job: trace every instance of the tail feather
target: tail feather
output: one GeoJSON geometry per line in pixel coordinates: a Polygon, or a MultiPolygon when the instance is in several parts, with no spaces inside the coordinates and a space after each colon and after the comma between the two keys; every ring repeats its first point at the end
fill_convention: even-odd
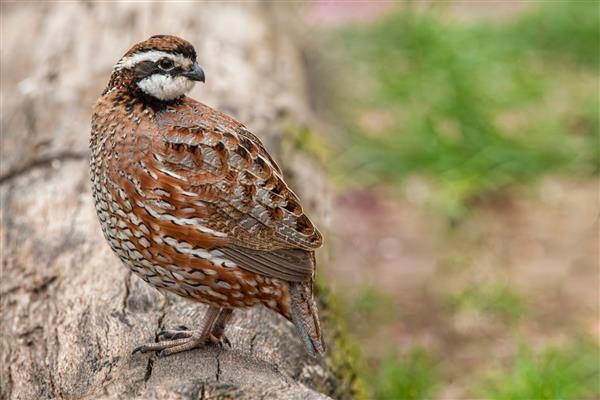
{"type": "Polygon", "coordinates": [[[325,351],[325,347],[322,336],[316,303],[314,301],[312,280],[307,282],[290,282],[291,318],[299,333],[308,351],[311,356],[322,355],[325,351]]]}

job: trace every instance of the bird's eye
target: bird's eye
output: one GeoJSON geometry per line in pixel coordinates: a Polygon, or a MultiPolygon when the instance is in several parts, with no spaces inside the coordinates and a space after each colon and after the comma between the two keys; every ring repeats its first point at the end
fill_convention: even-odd
{"type": "Polygon", "coordinates": [[[159,68],[166,71],[170,70],[174,68],[174,63],[171,59],[167,58],[162,58],[158,63],[159,68]]]}

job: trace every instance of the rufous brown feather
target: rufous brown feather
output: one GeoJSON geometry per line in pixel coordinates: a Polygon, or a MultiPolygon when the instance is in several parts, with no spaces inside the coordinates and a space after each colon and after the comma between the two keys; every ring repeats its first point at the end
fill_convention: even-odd
{"type": "Polygon", "coordinates": [[[165,330],[159,336],[161,341],[140,346],[139,351],[159,351],[164,356],[222,340],[226,323],[230,320],[233,309],[262,304],[294,322],[310,354],[323,353],[324,347],[312,288],[315,271],[314,250],[322,245],[322,236],[303,211],[298,198],[286,184],[282,172],[259,139],[238,121],[186,96],[195,81],[204,81],[204,73],[197,63],[194,47],[184,40],[173,36],[159,35],[133,46],[115,65],[108,85],[93,109],[90,164],[93,194],[103,233],[112,249],[128,268],[152,286],[210,305],[201,330],[165,330]]]}

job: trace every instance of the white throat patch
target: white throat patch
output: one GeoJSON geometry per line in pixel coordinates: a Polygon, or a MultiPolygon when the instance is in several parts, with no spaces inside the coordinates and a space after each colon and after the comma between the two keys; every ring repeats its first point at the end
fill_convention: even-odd
{"type": "MultiPolygon", "coordinates": [[[[195,82],[184,76],[173,76],[166,74],[157,73],[140,80],[137,84],[142,91],[151,96],[164,101],[173,100],[183,95],[193,88],[195,82]]],[[[127,57],[122,58],[113,68],[114,71],[133,68],[138,64],[144,62],[156,62],[164,58],[167,58],[173,61],[174,66],[188,71],[193,65],[193,61],[180,54],[173,54],[156,50],[151,50],[133,54],[127,57]]]]}
{"type": "Polygon", "coordinates": [[[183,95],[193,88],[195,82],[183,76],[179,76],[173,77],[169,75],[157,74],[152,75],[143,79],[137,83],[141,90],[147,94],[163,101],[172,100],[177,98],[183,95]]]}

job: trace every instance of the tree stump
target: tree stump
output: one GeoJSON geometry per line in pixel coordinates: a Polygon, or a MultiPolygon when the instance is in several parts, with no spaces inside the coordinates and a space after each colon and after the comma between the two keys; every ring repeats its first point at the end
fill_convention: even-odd
{"type": "MultiPolygon", "coordinates": [[[[308,356],[292,324],[264,308],[237,310],[227,332],[233,348],[208,347],[164,358],[130,353],[137,344],[154,339],[157,329],[179,325],[198,327],[206,306],[174,297],[165,297],[130,273],[112,253],[102,236],[91,198],[88,170],[88,147],[91,107],[108,81],[111,67],[132,44],[155,34],[176,34],[195,44],[199,60],[207,75],[207,84],[197,86],[190,96],[241,119],[278,156],[282,119],[301,122],[310,117],[302,58],[290,30],[294,23],[284,11],[257,4],[225,6],[214,3],[132,3],[86,2],[2,3],[2,125],[0,178],[2,277],[0,285],[1,337],[0,399],[182,398],[271,398],[310,399],[352,396],[351,384],[329,359],[313,359],[308,356]]],[[[311,176],[311,180],[294,179],[292,185],[304,202],[313,206],[309,213],[318,222],[325,184],[310,158],[292,151],[283,164],[287,173],[300,178],[311,176]]],[[[324,329],[337,335],[338,329],[325,321],[324,329]]],[[[329,341],[330,352],[336,345],[329,341]]]]}

